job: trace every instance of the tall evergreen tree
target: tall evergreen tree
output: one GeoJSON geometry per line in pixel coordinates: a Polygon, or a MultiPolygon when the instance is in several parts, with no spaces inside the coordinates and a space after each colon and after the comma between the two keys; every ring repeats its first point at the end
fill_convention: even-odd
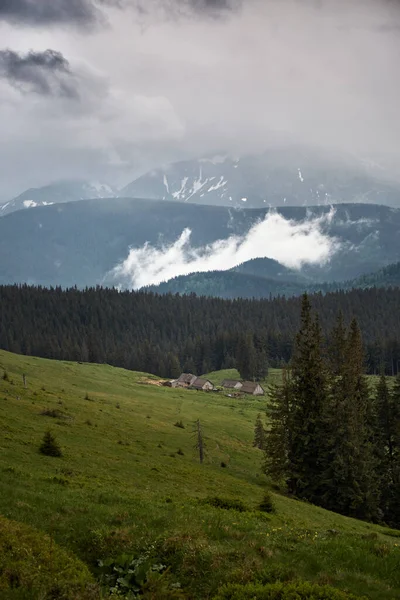
{"type": "Polygon", "coordinates": [[[343,314],[340,310],[335,327],[332,330],[330,336],[330,342],[328,354],[329,358],[329,364],[332,375],[339,376],[342,374],[345,361],[346,345],[346,327],[345,327],[343,314]]]}
{"type": "Polygon", "coordinates": [[[253,446],[259,449],[264,450],[265,448],[265,431],[263,423],[261,419],[261,415],[259,413],[258,415],[255,423],[254,432],[254,439],[253,446]]]}
{"type": "Polygon", "coordinates": [[[328,380],[326,367],[322,354],[322,334],[318,318],[313,319],[310,302],[308,296],[304,295],[302,300],[301,327],[296,337],[296,341],[292,364],[293,409],[290,421],[292,439],[288,455],[289,470],[288,477],[288,488],[291,493],[319,504],[323,491],[321,487],[321,475],[325,467],[324,462],[326,458],[326,432],[324,422],[324,417],[328,400],[328,380]]]}
{"type": "Polygon", "coordinates": [[[256,376],[256,355],[252,333],[249,333],[240,337],[237,350],[237,354],[236,365],[242,379],[249,380],[254,380],[256,376]]]}
{"type": "Polygon", "coordinates": [[[364,354],[360,329],[355,318],[351,323],[345,346],[342,364],[338,363],[338,367],[332,385],[332,393],[327,425],[330,450],[328,463],[324,478],[325,491],[323,497],[323,505],[330,509],[348,515],[369,520],[378,518],[379,494],[379,483],[376,471],[376,461],[374,445],[374,432],[375,428],[373,407],[367,381],[364,372],[364,354]]]}
{"type": "Polygon", "coordinates": [[[255,359],[255,380],[260,381],[264,380],[268,374],[268,359],[267,354],[264,348],[262,348],[256,352],[255,359]]]}
{"type": "Polygon", "coordinates": [[[392,391],[388,388],[386,377],[382,375],[377,387],[376,402],[378,433],[377,437],[379,462],[378,471],[380,475],[381,495],[381,505],[384,520],[389,524],[396,527],[400,527],[400,375],[396,379],[392,391]]]}
{"type": "Polygon", "coordinates": [[[282,385],[271,385],[269,389],[269,403],[267,411],[267,418],[271,424],[269,429],[265,434],[265,452],[263,472],[277,482],[286,482],[289,472],[289,462],[288,458],[291,451],[292,441],[292,425],[291,421],[294,403],[293,396],[293,389],[290,371],[285,368],[282,372],[282,385]]]}

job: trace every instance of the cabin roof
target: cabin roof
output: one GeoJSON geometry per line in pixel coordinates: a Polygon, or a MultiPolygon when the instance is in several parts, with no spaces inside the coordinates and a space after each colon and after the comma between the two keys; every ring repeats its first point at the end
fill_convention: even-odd
{"type": "Polygon", "coordinates": [[[230,379],[226,379],[222,381],[222,386],[225,387],[235,387],[238,383],[242,383],[238,380],[230,379]]]}
{"type": "Polygon", "coordinates": [[[191,387],[198,388],[202,389],[201,388],[207,383],[211,383],[209,384],[213,385],[212,382],[207,379],[203,378],[196,378],[196,379],[191,385],[191,387]]]}
{"type": "Polygon", "coordinates": [[[256,390],[259,386],[264,393],[264,391],[262,387],[258,382],[253,382],[247,381],[245,382],[244,382],[240,391],[242,392],[249,393],[253,394],[256,390]]]}
{"type": "Polygon", "coordinates": [[[182,373],[176,381],[180,383],[183,383],[190,384],[196,376],[190,373],[182,373]]]}

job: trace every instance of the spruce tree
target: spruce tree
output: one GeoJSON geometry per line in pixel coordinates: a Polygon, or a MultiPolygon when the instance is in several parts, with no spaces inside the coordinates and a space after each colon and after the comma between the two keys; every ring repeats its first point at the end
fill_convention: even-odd
{"type": "Polygon", "coordinates": [[[394,430],[393,432],[394,422],[392,416],[393,409],[392,402],[393,397],[389,390],[386,375],[382,372],[376,391],[375,403],[377,420],[376,439],[376,452],[378,464],[378,473],[380,478],[381,500],[381,508],[384,515],[388,515],[390,509],[392,492],[393,480],[394,444],[394,430]]]}
{"type": "Polygon", "coordinates": [[[324,486],[323,505],[328,508],[347,515],[369,520],[378,518],[379,492],[379,483],[376,471],[376,459],[374,443],[375,424],[373,407],[367,381],[364,372],[364,353],[360,329],[355,318],[351,324],[347,337],[342,362],[338,364],[338,368],[332,383],[332,392],[327,421],[327,438],[329,445],[329,459],[324,477],[324,486]]]}
{"type": "Polygon", "coordinates": [[[254,380],[256,376],[256,354],[254,344],[253,335],[249,333],[240,337],[237,350],[236,365],[242,379],[247,380],[254,380]]]}
{"type": "Polygon", "coordinates": [[[254,431],[254,439],[253,446],[259,449],[264,450],[265,446],[265,431],[263,423],[261,419],[261,414],[258,414],[255,424],[254,431]]]}
{"type": "Polygon", "coordinates": [[[267,411],[267,417],[271,424],[270,429],[265,432],[265,448],[263,472],[274,481],[279,482],[286,482],[289,472],[289,468],[288,457],[291,451],[292,439],[291,429],[292,425],[291,421],[293,409],[293,390],[290,371],[283,368],[282,375],[282,385],[272,385],[269,389],[269,403],[267,411]]]}
{"type": "Polygon", "coordinates": [[[330,337],[329,352],[328,350],[330,371],[333,376],[339,376],[342,374],[345,360],[346,344],[346,328],[344,322],[343,314],[340,310],[335,326],[332,330],[330,337]]]}
{"type": "Polygon", "coordinates": [[[39,449],[41,453],[47,456],[57,457],[61,457],[62,453],[61,448],[58,442],[52,433],[48,430],[44,435],[42,442],[39,449]]]}
{"type": "Polygon", "coordinates": [[[400,376],[397,376],[392,390],[389,390],[386,377],[382,375],[377,387],[376,402],[378,431],[379,457],[379,470],[382,493],[381,500],[381,507],[384,514],[383,518],[390,525],[394,527],[400,527],[400,376]]]}
{"type": "Polygon", "coordinates": [[[256,352],[255,359],[255,373],[254,373],[256,381],[262,381],[267,377],[268,373],[268,358],[265,350],[263,348],[256,352]]]}
{"type": "Polygon", "coordinates": [[[323,492],[322,487],[322,474],[325,468],[326,454],[326,434],[324,417],[328,401],[328,379],[326,367],[322,354],[322,333],[318,319],[312,317],[311,305],[308,296],[304,295],[302,300],[301,327],[297,335],[294,353],[292,361],[292,380],[293,406],[291,418],[291,434],[292,438],[288,455],[288,488],[291,493],[315,503],[319,503],[323,492]]]}

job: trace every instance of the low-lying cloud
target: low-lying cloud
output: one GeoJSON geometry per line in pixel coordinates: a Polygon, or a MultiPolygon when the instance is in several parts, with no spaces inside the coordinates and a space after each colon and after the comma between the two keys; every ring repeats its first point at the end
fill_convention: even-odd
{"type": "Polygon", "coordinates": [[[150,285],[155,285],[180,275],[185,275],[195,272],[222,271],[230,269],[251,259],[267,257],[274,259],[288,267],[297,269],[306,264],[324,264],[339,247],[339,242],[323,232],[323,225],[330,221],[334,214],[333,210],[327,214],[317,218],[310,218],[300,222],[285,219],[282,215],[272,212],[267,214],[264,220],[257,223],[244,236],[234,236],[216,241],[209,245],[195,248],[191,244],[191,230],[187,227],[174,243],[159,248],[146,244],[140,248],[131,248],[125,261],[113,269],[110,277],[119,287],[136,289],[150,285]]]}

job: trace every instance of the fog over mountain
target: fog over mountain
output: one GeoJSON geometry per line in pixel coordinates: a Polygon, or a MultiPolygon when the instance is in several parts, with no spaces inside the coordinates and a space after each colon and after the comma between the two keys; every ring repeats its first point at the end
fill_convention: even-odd
{"type": "Polygon", "coordinates": [[[119,189],[149,169],[174,161],[222,153],[234,156],[260,152],[276,144],[297,142],[360,160],[374,176],[400,180],[400,120],[398,116],[400,93],[398,66],[400,59],[400,3],[393,0],[306,0],[302,2],[295,0],[98,0],[16,0],[0,2],[0,123],[2,132],[0,198],[5,202],[27,188],[38,187],[60,179],[107,181],[119,189]]]}
{"type": "Polygon", "coordinates": [[[277,213],[268,213],[247,231],[241,235],[232,235],[225,239],[218,239],[206,246],[194,247],[191,243],[191,229],[185,228],[179,238],[171,244],[160,248],[146,244],[142,247],[130,249],[128,257],[112,271],[112,275],[116,282],[130,288],[138,288],[166,281],[176,276],[196,272],[204,272],[229,269],[254,258],[270,257],[289,267],[299,268],[304,264],[324,264],[340,247],[340,241],[322,232],[320,226],[333,220],[334,210],[317,217],[311,217],[299,222],[290,220],[277,213]]]}

